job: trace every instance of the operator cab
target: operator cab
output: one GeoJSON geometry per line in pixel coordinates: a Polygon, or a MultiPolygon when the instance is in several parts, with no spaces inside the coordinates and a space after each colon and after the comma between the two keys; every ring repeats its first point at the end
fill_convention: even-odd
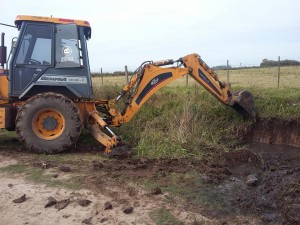
{"type": "Polygon", "coordinates": [[[86,41],[91,37],[91,27],[87,21],[75,20],[47,17],[25,16],[17,16],[15,23],[20,33],[11,57],[9,70],[10,86],[9,93],[10,97],[27,98],[39,93],[47,91],[52,91],[63,94],[71,98],[92,98],[92,86],[86,41]]]}

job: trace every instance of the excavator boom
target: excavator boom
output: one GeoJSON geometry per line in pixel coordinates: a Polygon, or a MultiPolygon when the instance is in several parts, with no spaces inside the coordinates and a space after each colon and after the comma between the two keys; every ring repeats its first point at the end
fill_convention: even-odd
{"type": "MultiPolygon", "coordinates": [[[[100,111],[104,114],[103,120],[106,124],[101,128],[104,129],[108,126],[119,126],[130,121],[132,118],[149,98],[160,89],[175,80],[187,74],[188,74],[201,85],[218,100],[224,104],[230,106],[240,113],[245,118],[255,118],[256,114],[253,97],[251,93],[247,91],[243,91],[233,94],[230,90],[230,85],[220,81],[216,73],[202,60],[198,54],[191,54],[176,60],[166,60],[154,62],[146,62],[139,67],[133,77],[116,98],[105,102],[105,104],[98,104],[96,108],[101,109],[100,111]],[[125,99],[125,105],[122,111],[118,111],[116,106],[120,99],[125,99]],[[176,62],[178,66],[173,66],[176,62]]],[[[110,143],[105,136],[101,141],[101,137],[93,135],[107,147],[105,152],[110,153],[114,146],[120,146],[115,135],[111,139],[110,143]]]]}
{"type": "Polygon", "coordinates": [[[187,74],[188,74],[207,90],[210,93],[220,101],[226,105],[233,107],[235,109],[246,118],[251,118],[256,116],[256,111],[254,105],[253,97],[250,92],[244,91],[233,94],[230,90],[229,84],[220,81],[216,73],[210,68],[206,64],[200,57],[198,54],[190,54],[175,61],[173,60],[167,60],[149,63],[141,67],[131,80],[123,89],[120,95],[116,98],[116,102],[121,98],[123,98],[127,93],[135,88],[134,92],[129,95],[129,101],[126,106],[122,111],[121,115],[117,114],[114,115],[114,119],[112,125],[119,125],[128,122],[151,96],[160,89],[173,81],[187,74]],[[168,65],[172,65],[175,63],[179,63],[180,65],[176,67],[162,67],[168,65]]]}

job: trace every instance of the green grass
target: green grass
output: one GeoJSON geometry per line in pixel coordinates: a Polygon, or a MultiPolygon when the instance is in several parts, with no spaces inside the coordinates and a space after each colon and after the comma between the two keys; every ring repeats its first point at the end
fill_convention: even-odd
{"type": "Polygon", "coordinates": [[[0,172],[3,172],[13,174],[19,174],[24,173],[27,167],[28,166],[18,164],[16,165],[10,165],[6,167],[0,168],[0,172]]]}
{"type": "MultiPolygon", "coordinates": [[[[268,68],[255,68],[239,69],[229,70],[229,82],[231,82],[233,86],[254,87],[262,87],[266,88],[271,87],[277,87],[278,83],[278,67],[270,67],[268,68]]],[[[300,66],[292,66],[290,67],[280,67],[280,74],[279,87],[289,87],[300,88],[300,66]]],[[[227,81],[227,70],[217,70],[216,72],[219,76],[222,81],[227,81]]]]}
{"type": "Polygon", "coordinates": [[[29,167],[26,171],[26,174],[27,178],[35,183],[41,183],[47,185],[45,186],[54,187],[64,187],[70,189],[78,190],[78,189],[82,188],[82,181],[77,177],[72,177],[66,180],[61,181],[56,178],[54,178],[50,175],[45,175],[45,170],[40,168],[29,167]]]}
{"type": "Polygon", "coordinates": [[[31,157],[35,159],[36,161],[40,161],[55,162],[59,163],[72,162],[79,162],[81,163],[86,162],[90,162],[94,160],[99,160],[100,156],[100,152],[99,154],[95,153],[96,154],[90,154],[91,152],[88,149],[87,151],[89,154],[83,154],[85,153],[81,152],[77,153],[74,149],[74,152],[73,150],[65,153],[63,153],[50,155],[48,154],[37,154],[33,152],[32,153],[31,157]]]}
{"type": "Polygon", "coordinates": [[[249,122],[244,122],[241,116],[232,109],[224,106],[206,91],[202,88],[184,87],[166,87],[151,97],[134,118],[128,123],[123,125],[119,128],[113,130],[126,141],[132,144],[137,155],[153,158],[166,157],[204,156],[207,149],[221,149],[227,151],[238,144],[238,139],[233,135],[241,129],[246,129],[242,126],[250,126],[249,122]]]}
{"type": "Polygon", "coordinates": [[[289,120],[290,119],[295,119],[300,120],[300,88],[286,87],[284,88],[249,88],[255,97],[255,102],[259,112],[259,117],[275,117],[289,120]]]}
{"type": "Polygon", "coordinates": [[[0,149],[3,148],[15,149],[20,147],[22,146],[19,141],[16,132],[12,131],[8,131],[4,129],[0,129],[0,149]]]}
{"type": "Polygon", "coordinates": [[[40,168],[28,167],[25,173],[28,179],[34,182],[35,183],[41,183],[51,187],[56,187],[61,185],[61,183],[60,181],[56,179],[57,180],[52,179],[52,177],[48,175],[44,175],[44,170],[40,168]]]}
{"type": "Polygon", "coordinates": [[[20,164],[15,164],[17,165],[10,165],[6,167],[0,168],[0,172],[4,173],[17,174],[23,174],[25,178],[35,183],[40,183],[50,187],[65,187],[65,188],[77,190],[81,188],[83,183],[81,178],[79,177],[72,177],[66,180],[62,181],[50,175],[46,175],[44,169],[20,164]]]}
{"type": "Polygon", "coordinates": [[[18,138],[16,134],[16,132],[12,131],[8,131],[4,129],[0,129],[0,133],[2,141],[3,140],[8,140],[16,138],[18,138]]]}
{"type": "Polygon", "coordinates": [[[197,171],[190,170],[184,174],[180,173],[172,173],[167,176],[157,176],[153,178],[145,179],[143,182],[145,189],[150,191],[157,187],[160,187],[163,193],[170,193],[167,195],[165,200],[167,204],[174,204],[174,199],[179,197],[184,200],[185,204],[190,206],[192,205],[194,209],[204,209],[204,211],[208,211],[213,210],[217,211],[223,215],[232,215],[240,212],[233,207],[228,199],[230,199],[235,191],[235,190],[229,195],[225,195],[220,192],[219,186],[212,183],[206,183],[197,171]]]}
{"type": "Polygon", "coordinates": [[[177,220],[170,212],[170,211],[165,208],[159,208],[149,213],[150,218],[158,225],[179,225],[184,224],[177,220]]]}

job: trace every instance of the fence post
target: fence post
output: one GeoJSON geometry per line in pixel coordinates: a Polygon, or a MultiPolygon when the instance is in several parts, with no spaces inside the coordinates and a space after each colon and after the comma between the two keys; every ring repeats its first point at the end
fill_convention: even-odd
{"type": "Polygon", "coordinates": [[[186,74],[186,86],[188,86],[188,76],[190,75],[186,74]]]}
{"type": "Polygon", "coordinates": [[[227,60],[227,81],[229,84],[229,60],[227,60]]]}
{"type": "Polygon", "coordinates": [[[102,68],[100,68],[101,79],[102,81],[102,87],[103,85],[103,79],[102,68]]]}
{"type": "Polygon", "coordinates": [[[278,56],[278,80],[277,87],[279,87],[280,81],[280,56],[278,56]]]}
{"type": "Polygon", "coordinates": [[[125,77],[126,85],[128,82],[128,69],[126,64],[125,66],[125,77]]]}

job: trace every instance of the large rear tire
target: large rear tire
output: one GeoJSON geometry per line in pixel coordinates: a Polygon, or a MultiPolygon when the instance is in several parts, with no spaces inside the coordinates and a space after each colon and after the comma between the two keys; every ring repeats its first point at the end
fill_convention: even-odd
{"type": "Polygon", "coordinates": [[[69,148],[75,144],[82,131],[82,121],[79,110],[75,103],[63,95],[55,93],[49,92],[45,93],[39,94],[31,98],[19,109],[16,120],[16,130],[22,143],[26,144],[26,147],[38,153],[52,154],[61,152],[69,148]]]}

